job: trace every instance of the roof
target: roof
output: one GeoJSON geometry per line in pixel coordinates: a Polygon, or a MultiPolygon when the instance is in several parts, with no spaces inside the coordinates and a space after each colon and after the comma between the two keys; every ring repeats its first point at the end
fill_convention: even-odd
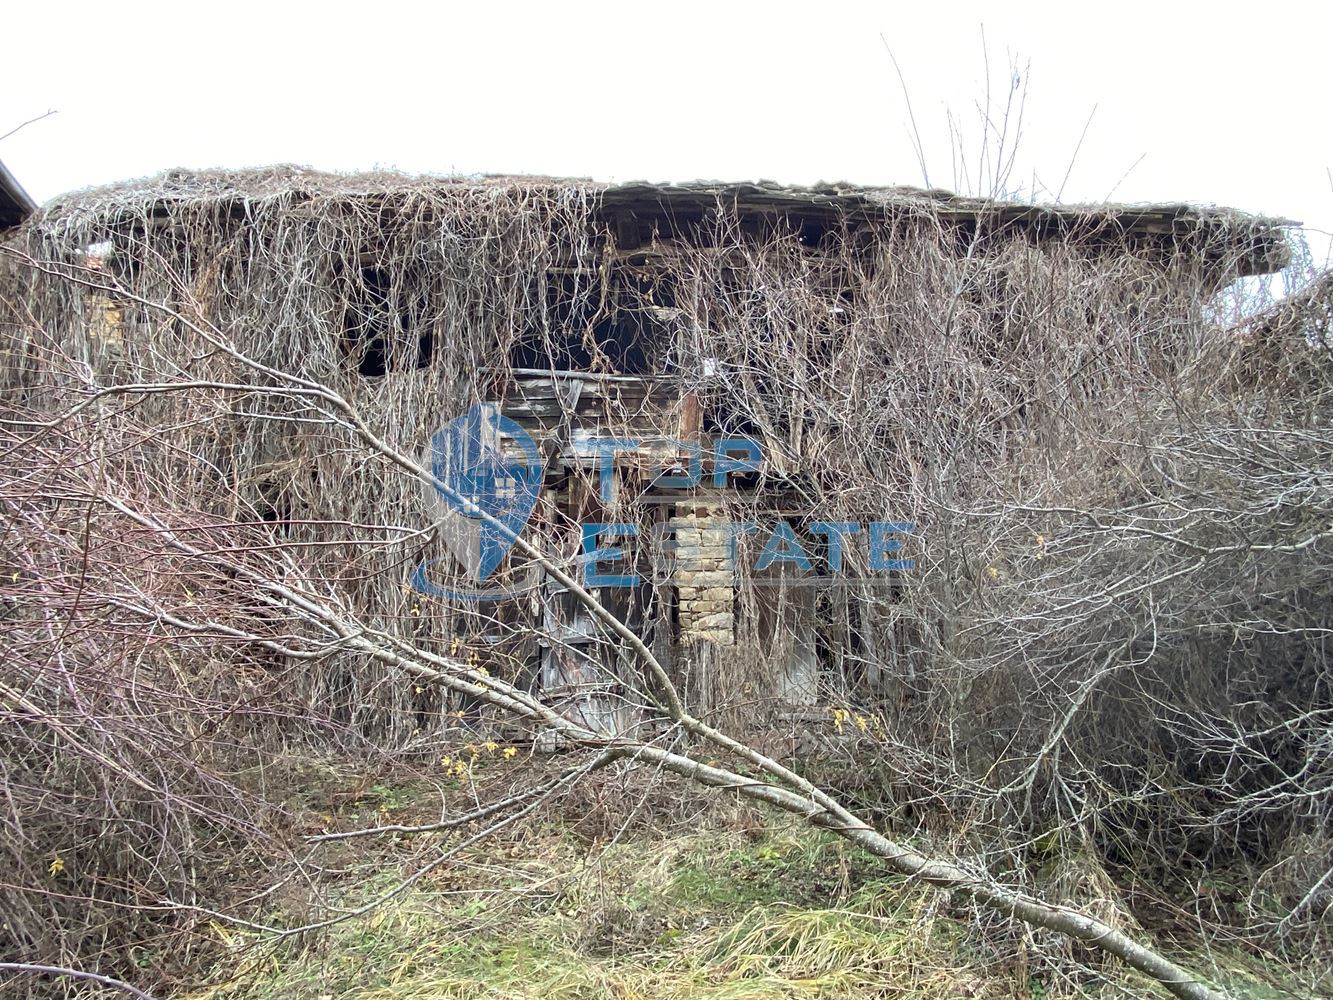
{"type": "Polygon", "coordinates": [[[1240,275],[1272,273],[1287,265],[1291,250],[1284,230],[1298,224],[1288,220],[1257,216],[1233,209],[1177,203],[1151,204],[1042,204],[961,196],[944,190],[907,187],[858,187],[842,183],[793,188],[769,182],[747,183],[700,182],[662,185],[638,182],[604,187],[601,195],[605,207],[661,204],[677,215],[683,211],[705,212],[721,200],[736,204],[741,214],[784,214],[825,221],[838,217],[872,219],[919,213],[970,227],[984,226],[992,230],[1022,228],[1044,238],[1073,233],[1088,239],[1104,239],[1170,246],[1209,259],[1240,275]]]}
{"type": "Polygon", "coordinates": [[[0,163],[0,229],[5,229],[20,224],[25,218],[36,210],[36,204],[1,161],[0,163]]]}
{"type": "Polygon", "coordinates": [[[588,179],[533,176],[416,176],[392,172],[336,174],[287,165],[251,170],[168,171],[155,177],[78,192],[53,200],[45,211],[54,218],[91,212],[113,218],[122,213],[166,216],[185,203],[232,207],[239,212],[273,200],[289,206],[335,199],[386,203],[432,193],[493,193],[499,190],[586,196],[597,203],[600,212],[623,224],[637,220],[641,228],[666,220],[674,230],[679,223],[706,216],[722,202],[733,206],[741,218],[785,217],[824,227],[841,219],[872,224],[896,217],[922,215],[972,227],[1025,229],[1038,237],[1073,233],[1081,237],[1147,243],[1195,254],[1239,275],[1270,273],[1286,265],[1290,252],[1285,230],[1297,223],[1223,208],[1184,204],[1045,204],[977,198],[921,188],[862,186],[845,183],[791,186],[768,182],[604,183],[588,179]]]}

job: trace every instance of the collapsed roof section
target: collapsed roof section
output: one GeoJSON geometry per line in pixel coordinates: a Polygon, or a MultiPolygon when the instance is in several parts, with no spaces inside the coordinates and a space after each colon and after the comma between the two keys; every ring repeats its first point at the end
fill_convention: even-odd
{"type": "Polygon", "coordinates": [[[747,224],[758,227],[779,221],[796,226],[803,240],[815,245],[830,228],[876,227],[900,218],[931,217],[967,232],[1027,232],[1036,239],[1066,237],[1193,257],[1216,270],[1219,278],[1271,273],[1284,267],[1291,256],[1285,230],[1296,223],[1227,209],[1183,204],[1090,204],[1046,205],[960,196],[945,191],[903,187],[861,187],[840,183],[800,187],[764,181],[753,183],[695,182],[676,184],[637,182],[606,184],[586,179],[527,176],[425,177],[386,172],[345,175],[284,166],[248,171],[170,171],[153,178],[74,193],[53,201],[44,213],[50,221],[96,215],[113,224],[116,217],[168,219],[186,203],[208,204],[241,218],[257,203],[281,200],[293,207],[337,199],[392,211],[394,203],[419,195],[447,193],[484,195],[499,189],[581,194],[595,202],[622,249],[632,249],[654,238],[677,234],[712,217],[723,204],[747,224]]]}

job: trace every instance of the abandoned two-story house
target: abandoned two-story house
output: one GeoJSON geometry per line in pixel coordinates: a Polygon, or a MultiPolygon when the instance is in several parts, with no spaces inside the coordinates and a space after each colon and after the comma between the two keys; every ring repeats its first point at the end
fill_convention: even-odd
{"type": "MultiPolygon", "coordinates": [[[[916,190],[702,183],[670,185],[528,178],[339,177],[286,168],[251,172],[181,172],[56,200],[18,238],[26,254],[79,269],[77,284],[39,274],[23,304],[93,380],[240,379],[235,362],[202,344],[189,325],[202,322],[254,362],[337,390],[385,440],[452,473],[440,433],[469,412],[500,472],[516,461],[526,495],[512,528],[570,566],[679,673],[686,695],[700,705],[813,705],[828,691],[911,670],[910,595],[954,556],[938,512],[986,498],[985,473],[1037,445],[1044,358],[1065,373],[1070,405],[1096,407],[1105,367],[1076,360],[1119,351],[1127,367],[1173,363],[1189,351],[1210,292],[1283,263],[1280,226],[1234,213],[1175,206],[1040,207],[916,190]]],[[[499,550],[481,574],[440,526],[468,527],[466,509],[350,444],[336,423],[298,395],[206,393],[205,414],[166,394],[143,402],[182,454],[193,456],[172,481],[177,500],[263,531],[292,553],[291,571],[337,593],[369,621],[486,664],[605,726],[627,725],[639,704],[614,649],[562,590],[499,550]]],[[[320,667],[354,718],[439,711],[430,694],[384,683],[381,668],[348,663],[320,667]]],[[[41,374],[11,348],[9,388],[76,376],[41,374]]]]}

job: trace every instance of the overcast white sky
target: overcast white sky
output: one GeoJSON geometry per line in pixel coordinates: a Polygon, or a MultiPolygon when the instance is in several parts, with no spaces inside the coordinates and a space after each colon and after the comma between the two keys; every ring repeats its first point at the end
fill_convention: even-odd
{"type": "MultiPolygon", "coordinates": [[[[419,172],[509,172],[659,180],[704,178],[921,184],[900,84],[880,36],[893,48],[910,91],[933,186],[955,187],[945,109],[961,115],[969,157],[981,145],[974,104],[985,97],[984,26],[995,100],[1005,91],[1011,54],[1032,65],[1015,185],[1059,190],[1089,113],[1096,112],[1063,191],[1064,201],[1189,200],[1296,218],[1324,234],[1333,229],[1333,133],[1328,122],[1333,4],[1144,3],[1056,4],[808,2],[524,3],[372,4],[71,2],[18,3],[6,10],[0,133],[52,108],[58,113],[0,141],[0,156],[39,202],[67,190],[174,168],[295,162],[344,171],[386,165],[419,172]]],[[[1323,256],[1327,235],[1312,240],[1323,256]]]]}

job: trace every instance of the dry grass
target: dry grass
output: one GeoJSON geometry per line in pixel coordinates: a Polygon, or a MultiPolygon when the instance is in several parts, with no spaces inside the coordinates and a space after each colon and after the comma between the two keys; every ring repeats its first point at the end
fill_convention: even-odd
{"type": "MultiPolygon", "coordinates": [[[[445,875],[367,920],[342,924],[315,938],[269,947],[261,936],[212,929],[227,948],[206,986],[186,994],[190,1000],[599,1000],[606,997],[634,1000],[799,998],[1114,997],[1154,995],[1147,984],[1113,968],[1071,979],[1065,970],[1048,968],[1023,943],[982,927],[926,889],[878,877],[837,840],[789,825],[744,834],[712,829],[691,834],[633,835],[622,842],[591,848],[560,824],[548,824],[493,850],[462,860],[445,875]]],[[[353,905],[384,886],[381,880],[343,891],[342,905],[353,905]]],[[[1256,970],[1252,961],[1235,972],[1275,974],[1276,966],[1256,970]]]]}

